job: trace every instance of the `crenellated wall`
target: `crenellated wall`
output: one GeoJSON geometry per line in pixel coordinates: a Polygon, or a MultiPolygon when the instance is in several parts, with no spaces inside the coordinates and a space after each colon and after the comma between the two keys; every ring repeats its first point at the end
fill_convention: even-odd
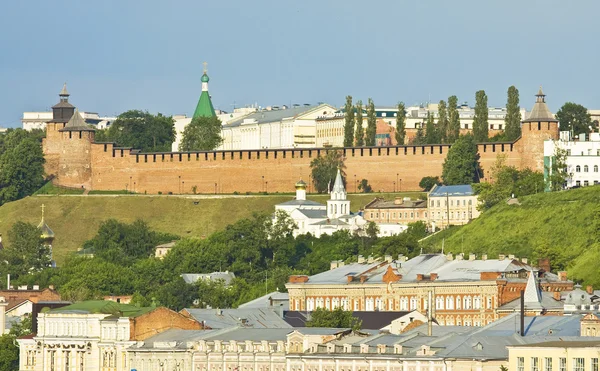
{"type": "MultiPolygon", "coordinates": [[[[66,132],[58,132],[56,125],[48,125],[48,134],[43,146],[47,161],[46,167],[48,174],[57,174],[56,184],[61,186],[84,187],[93,190],[129,190],[139,193],[192,193],[196,186],[196,193],[290,192],[295,182],[301,178],[310,183],[310,161],[325,153],[327,149],[297,149],[154,153],[142,153],[126,148],[117,148],[111,143],[93,143],[93,134],[79,138],[77,132],[73,132],[71,139],[66,132]]],[[[450,145],[420,145],[414,146],[342,148],[345,158],[348,192],[355,192],[357,180],[367,179],[375,191],[398,191],[419,190],[418,184],[423,176],[439,176],[450,145]]],[[[523,137],[512,143],[483,143],[478,145],[484,181],[488,177],[487,173],[499,154],[505,154],[509,165],[543,171],[543,140],[558,137],[558,126],[554,123],[523,123],[523,137]]]]}

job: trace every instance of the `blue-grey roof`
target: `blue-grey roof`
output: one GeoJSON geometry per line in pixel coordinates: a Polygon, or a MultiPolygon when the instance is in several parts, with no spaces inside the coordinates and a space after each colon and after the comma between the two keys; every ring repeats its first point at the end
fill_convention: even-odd
{"type": "Polygon", "coordinates": [[[455,185],[447,186],[443,185],[441,186],[437,185],[433,188],[429,194],[429,197],[444,197],[449,196],[447,197],[466,196],[472,196],[474,193],[471,185],[470,184],[466,185],[455,185]]]}
{"type": "Polygon", "coordinates": [[[278,204],[279,205],[300,206],[322,206],[323,208],[327,207],[325,205],[315,201],[307,200],[294,200],[296,199],[288,201],[278,204]]]}
{"type": "Polygon", "coordinates": [[[310,219],[320,219],[327,218],[327,211],[324,209],[297,209],[297,211],[301,213],[310,219]]]}
{"type": "Polygon", "coordinates": [[[340,225],[344,226],[349,224],[339,219],[326,219],[328,220],[324,220],[314,223],[310,224],[313,225],[340,225]]]}
{"type": "Polygon", "coordinates": [[[246,328],[291,328],[291,326],[285,322],[277,310],[270,308],[248,308],[226,309],[200,309],[186,308],[185,310],[197,321],[204,324],[212,329],[218,329],[238,326],[242,326],[246,328]]]}
{"type": "Polygon", "coordinates": [[[282,303],[282,309],[286,311],[289,309],[289,294],[275,291],[245,303],[238,306],[238,308],[262,308],[279,307],[282,303]]]}
{"type": "Polygon", "coordinates": [[[242,126],[245,120],[251,120],[259,124],[273,122],[280,122],[286,119],[290,119],[311,111],[324,105],[318,106],[313,105],[311,106],[305,106],[283,109],[272,110],[268,111],[266,110],[255,112],[231,121],[225,125],[223,125],[224,128],[242,126]]]}

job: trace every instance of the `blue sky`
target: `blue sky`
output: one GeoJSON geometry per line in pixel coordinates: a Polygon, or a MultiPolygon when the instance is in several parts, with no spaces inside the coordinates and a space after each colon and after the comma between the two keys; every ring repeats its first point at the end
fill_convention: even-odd
{"type": "Polygon", "coordinates": [[[341,105],[348,94],[362,101],[372,97],[377,105],[392,105],[401,100],[409,104],[444,99],[453,94],[473,105],[476,90],[485,89],[491,106],[504,106],[508,86],[515,84],[521,92],[521,105],[530,108],[539,85],[543,85],[551,110],[556,111],[565,101],[573,101],[591,108],[600,108],[600,91],[597,87],[600,55],[597,16],[600,12],[600,2],[596,0],[496,0],[492,1],[392,0],[388,1],[318,0],[289,1],[123,0],[86,1],[82,0],[2,1],[0,9],[0,126],[19,126],[22,111],[46,110],[58,101],[57,95],[66,80],[71,94],[71,102],[82,110],[112,116],[129,109],[141,109],[167,114],[192,113],[200,93],[202,62],[209,62],[210,90],[216,108],[230,110],[234,102],[237,106],[256,103],[262,106],[324,102],[341,105]]]}

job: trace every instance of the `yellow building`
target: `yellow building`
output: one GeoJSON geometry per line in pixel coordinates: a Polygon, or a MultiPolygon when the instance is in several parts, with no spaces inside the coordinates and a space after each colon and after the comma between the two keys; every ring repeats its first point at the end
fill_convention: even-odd
{"type": "Polygon", "coordinates": [[[563,341],[555,341],[536,343],[524,345],[508,346],[509,356],[509,371],[599,371],[600,344],[600,340],[587,340],[563,341]]]}

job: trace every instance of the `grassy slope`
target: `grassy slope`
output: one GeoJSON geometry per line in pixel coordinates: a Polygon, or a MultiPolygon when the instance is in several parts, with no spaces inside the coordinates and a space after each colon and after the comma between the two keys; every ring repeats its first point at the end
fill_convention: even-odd
{"type": "Polygon", "coordinates": [[[600,260],[593,258],[599,255],[593,241],[599,237],[594,229],[595,212],[600,208],[600,187],[589,187],[562,192],[532,195],[521,199],[521,205],[508,205],[503,203],[494,207],[466,226],[451,229],[438,234],[423,242],[427,249],[433,251],[440,251],[444,239],[444,251],[458,253],[487,253],[491,259],[499,254],[514,254],[519,257],[527,257],[536,262],[538,258],[547,256],[551,257],[551,263],[561,263],[567,267],[571,278],[582,280],[587,283],[600,282],[597,278],[592,277],[592,272],[597,272],[600,265],[600,260]]]}
{"type": "MultiPolygon", "coordinates": [[[[0,206],[0,230],[8,246],[7,232],[15,221],[22,220],[36,225],[40,222],[41,205],[46,204],[46,222],[55,233],[54,252],[55,258],[59,263],[63,261],[67,254],[78,249],[82,243],[95,235],[101,222],[110,218],[126,222],[131,222],[139,218],[145,220],[153,229],[182,236],[195,236],[208,235],[242,218],[248,217],[254,212],[273,212],[275,204],[293,199],[293,194],[248,197],[197,199],[169,196],[34,196],[0,206]]],[[[377,196],[390,197],[404,195],[409,195],[416,198],[419,194],[351,194],[350,198],[354,212],[377,196]]],[[[328,199],[328,195],[309,195],[309,199],[324,202],[328,199]]]]}

